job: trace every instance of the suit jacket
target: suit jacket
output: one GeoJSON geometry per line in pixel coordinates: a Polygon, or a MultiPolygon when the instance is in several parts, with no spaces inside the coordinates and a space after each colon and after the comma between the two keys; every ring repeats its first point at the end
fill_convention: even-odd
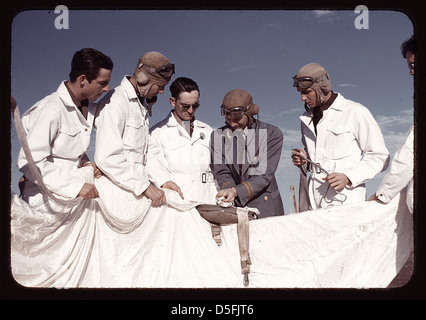
{"type": "Polygon", "coordinates": [[[237,190],[238,196],[234,201],[236,206],[243,207],[247,206],[257,208],[260,212],[260,218],[264,217],[282,215],[284,214],[283,204],[276,180],[275,174],[281,155],[283,140],[283,136],[281,131],[278,127],[259,121],[255,120],[252,126],[242,135],[242,130],[234,131],[227,125],[213,131],[211,138],[211,169],[221,189],[224,189],[233,187],[237,190]]]}

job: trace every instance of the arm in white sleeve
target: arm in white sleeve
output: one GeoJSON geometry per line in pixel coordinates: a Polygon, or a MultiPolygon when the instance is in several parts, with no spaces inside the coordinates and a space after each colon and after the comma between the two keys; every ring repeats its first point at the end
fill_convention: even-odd
{"type": "Polygon", "coordinates": [[[380,128],[367,108],[363,108],[357,115],[356,137],[363,154],[361,161],[344,172],[351,182],[351,187],[353,188],[374,178],[379,173],[383,171],[388,167],[389,161],[389,152],[386,147],[380,128]]]}
{"type": "Polygon", "coordinates": [[[148,187],[150,183],[147,177],[144,167],[128,161],[124,151],[123,134],[125,129],[126,119],[126,115],[123,110],[127,106],[123,106],[118,103],[115,104],[112,98],[111,103],[103,108],[99,116],[96,120],[96,129],[97,127],[96,139],[95,162],[98,168],[116,184],[125,189],[133,192],[137,195],[141,195],[148,187]]]}
{"type": "Polygon", "coordinates": [[[172,180],[168,173],[164,163],[165,161],[165,155],[163,150],[161,146],[161,142],[159,141],[159,137],[156,130],[151,132],[150,137],[148,150],[147,157],[147,163],[146,167],[148,175],[149,180],[154,183],[157,187],[161,187],[165,183],[172,180]]]}
{"type": "MultiPolygon", "coordinates": [[[[84,184],[84,180],[70,174],[69,170],[65,170],[58,166],[53,161],[48,161],[48,157],[52,155],[52,150],[56,136],[58,135],[60,128],[59,116],[55,113],[53,108],[38,108],[32,112],[30,117],[22,118],[27,128],[27,139],[31,154],[36,165],[39,169],[44,183],[50,191],[63,196],[73,198],[77,196],[84,184]]],[[[29,169],[27,163],[23,150],[21,150],[18,161],[18,166],[28,179],[34,181],[29,169]]],[[[73,148],[70,144],[67,148],[73,148]]],[[[76,155],[76,159],[80,155],[76,155]]]]}
{"type": "Polygon", "coordinates": [[[413,131],[413,126],[411,128],[404,145],[397,151],[391,163],[390,170],[383,179],[376,193],[376,195],[380,201],[387,203],[391,201],[400,191],[408,185],[409,181],[413,178],[414,162],[414,153],[413,140],[414,136],[413,131]]]}

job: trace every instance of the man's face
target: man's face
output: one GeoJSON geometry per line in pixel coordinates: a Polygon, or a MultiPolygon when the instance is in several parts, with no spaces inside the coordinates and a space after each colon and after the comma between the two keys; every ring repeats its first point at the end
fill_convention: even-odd
{"type": "Polygon", "coordinates": [[[313,108],[317,106],[317,96],[316,92],[312,89],[311,88],[303,89],[298,87],[297,89],[301,94],[301,100],[307,104],[310,108],[313,108]]]}
{"type": "Polygon", "coordinates": [[[86,98],[90,101],[94,101],[98,99],[103,93],[109,91],[109,83],[111,79],[112,70],[109,70],[101,68],[99,70],[97,78],[96,78],[89,82],[86,78],[84,86],[82,89],[83,94],[85,98],[86,98]]]}
{"type": "Polygon", "coordinates": [[[156,84],[153,84],[146,95],[146,97],[144,98],[151,99],[158,95],[158,94],[162,94],[164,93],[164,89],[166,84],[161,84],[161,85],[154,83],[156,84]]]}
{"type": "Polygon", "coordinates": [[[414,73],[415,54],[413,52],[409,51],[406,54],[406,58],[408,66],[410,71],[410,75],[414,75],[415,71],[414,73]]]}
{"type": "Polygon", "coordinates": [[[192,120],[199,105],[199,90],[194,90],[190,92],[181,92],[177,99],[172,97],[170,99],[170,104],[175,108],[175,114],[180,120],[185,121],[190,121],[192,120]]]}
{"type": "Polygon", "coordinates": [[[244,114],[238,119],[233,119],[228,115],[225,116],[225,120],[229,126],[233,128],[234,130],[241,129],[245,129],[247,126],[249,121],[248,120],[248,116],[244,114]]]}

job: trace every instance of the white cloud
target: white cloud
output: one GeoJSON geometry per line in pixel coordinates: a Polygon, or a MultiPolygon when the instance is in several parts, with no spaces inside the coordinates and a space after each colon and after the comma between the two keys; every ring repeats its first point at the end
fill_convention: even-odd
{"type": "Polygon", "coordinates": [[[299,114],[303,112],[303,109],[299,108],[289,108],[291,109],[286,109],[278,113],[279,116],[287,114],[297,113],[299,114]]]}
{"type": "Polygon", "coordinates": [[[328,10],[313,10],[312,13],[317,17],[327,16],[331,15],[336,11],[328,10]]]}
{"type": "Polygon", "coordinates": [[[276,122],[276,120],[282,116],[284,116],[290,114],[294,114],[296,115],[296,119],[298,119],[298,116],[302,114],[304,110],[303,111],[303,107],[301,108],[291,108],[284,107],[284,109],[276,114],[266,113],[261,111],[259,114],[260,120],[267,122],[276,122]]]}
{"type": "Polygon", "coordinates": [[[391,135],[397,133],[403,133],[401,132],[407,130],[413,122],[413,109],[407,109],[405,110],[401,110],[398,114],[394,115],[381,115],[375,116],[376,120],[383,132],[385,132],[391,135]]]}
{"type": "Polygon", "coordinates": [[[354,87],[352,88],[358,87],[358,85],[349,83],[340,83],[342,84],[338,84],[337,86],[342,87],[354,87]]]}
{"type": "Polygon", "coordinates": [[[401,110],[398,114],[394,115],[382,115],[374,116],[377,122],[381,129],[382,133],[384,137],[385,143],[392,157],[398,149],[402,146],[406,139],[409,130],[413,122],[413,109],[408,109],[404,110],[401,110]]]}
{"type": "Polygon", "coordinates": [[[247,64],[245,65],[235,66],[228,69],[228,72],[236,72],[245,69],[257,68],[263,65],[259,64],[247,64]]]}
{"type": "Polygon", "coordinates": [[[313,10],[311,11],[315,18],[320,22],[328,22],[332,23],[341,19],[341,16],[338,15],[338,11],[328,10],[313,10]]]}

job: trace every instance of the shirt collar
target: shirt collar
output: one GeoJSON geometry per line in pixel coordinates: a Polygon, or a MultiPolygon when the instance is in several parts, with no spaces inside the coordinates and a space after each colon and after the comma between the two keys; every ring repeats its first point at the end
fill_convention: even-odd
{"type": "Polygon", "coordinates": [[[135,89],[130,81],[131,76],[127,75],[125,76],[124,76],[120,84],[122,85],[125,91],[127,96],[128,96],[129,100],[135,100],[139,102],[145,109],[147,112],[148,110],[148,105],[146,101],[146,99],[139,99],[139,97],[137,94],[135,89]]]}
{"type": "Polygon", "coordinates": [[[123,87],[129,99],[138,99],[138,97],[134,88],[131,82],[130,81],[131,76],[125,75],[127,76],[124,76],[121,82],[121,84],[123,87]]]}
{"type": "Polygon", "coordinates": [[[170,127],[178,126],[179,124],[176,119],[172,111],[174,110],[171,110],[169,114],[169,119],[168,117],[167,125],[170,127]]]}
{"type": "Polygon", "coordinates": [[[57,90],[58,93],[61,99],[66,106],[73,107],[77,107],[77,106],[73,100],[70,93],[65,84],[66,80],[63,80],[57,90]]]}
{"type": "Polygon", "coordinates": [[[334,91],[331,91],[332,93],[329,99],[321,106],[320,107],[322,111],[323,109],[323,111],[328,109],[334,102],[338,95],[339,94],[332,92],[334,91]]]}
{"type": "MultiPolygon", "coordinates": [[[[177,120],[174,114],[172,109],[169,114],[169,119],[168,117],[167,125],[171,127],[180,125],[177,120]]],[[[194,128],[196,127],[205,128],[205,125],[201,122],[196,119],[195,118],[193,122],[194,128]]]]}

